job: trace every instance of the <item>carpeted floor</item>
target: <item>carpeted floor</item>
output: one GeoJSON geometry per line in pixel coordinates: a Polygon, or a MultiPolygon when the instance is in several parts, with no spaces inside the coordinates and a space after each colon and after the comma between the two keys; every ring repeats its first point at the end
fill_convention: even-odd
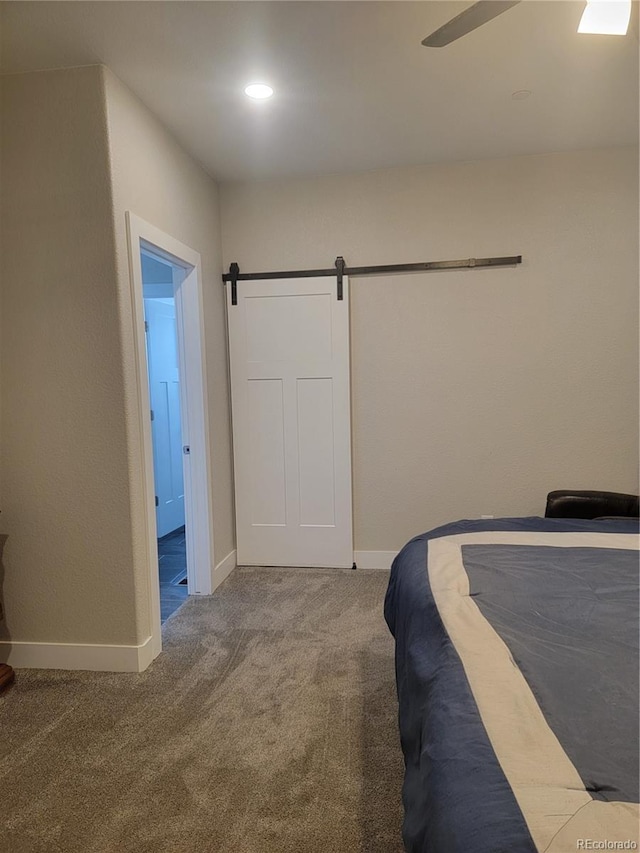
{"type": "Polygon", "coordinates": [[[388,574],[370,570],[237,569],[212,598],[191,598],[164,626],[164,652],[145,673],[134,675],[19,670],[14,688],[0,696],[0,850],[10,853],[361,853],[400,853],[402,759],[397,732],[392,640],[382,619],[382,605],[388,574]]]}

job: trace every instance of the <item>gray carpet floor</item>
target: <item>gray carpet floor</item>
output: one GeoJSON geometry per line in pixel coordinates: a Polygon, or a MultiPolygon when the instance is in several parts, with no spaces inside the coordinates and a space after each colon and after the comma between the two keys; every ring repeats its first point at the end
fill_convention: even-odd
{"type": "Polygon", "coordinates": [[[164,624],[164,652],[143,674],[121,674],[19,670],[14,687],[0,696],[0,849],[5,853],[333,853],[400,853],[402,759],[397,732],[392,640],[381,616],[387,573],[370,571],[238,568],[211,598],[192,598],[164,624]]]}

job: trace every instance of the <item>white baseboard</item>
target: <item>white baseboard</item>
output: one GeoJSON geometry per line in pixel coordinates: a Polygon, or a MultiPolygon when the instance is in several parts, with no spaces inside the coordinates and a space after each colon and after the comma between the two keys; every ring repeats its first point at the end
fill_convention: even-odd
{"type": "Polygon", "coordinates": [[[358,569],[371,569],[390,570],[391,564],[398,552],[396,551],[354,551],[354,559],[358,569]]]}
{"type": "Polygon", "coordinates": [[[236,550],[233,550],[219,563],[214,568],[213,576],[212,591],[213,591],[225,580],[236,567],[237,563],[236,554],[236,550]]]}
{"type": "Polygon", "coordinates": [[[0,662],[7,663],[16,669],[25,668],[126,672],[141,672],[147,668],[155,656],[152,638],[137,646],[52,643],[9,641],[0,641],[0,662]]]}

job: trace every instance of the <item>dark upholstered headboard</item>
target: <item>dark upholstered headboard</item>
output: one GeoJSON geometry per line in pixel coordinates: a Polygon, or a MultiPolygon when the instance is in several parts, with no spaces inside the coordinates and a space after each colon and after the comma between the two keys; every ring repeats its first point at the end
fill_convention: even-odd
{"type": "Polygon", "coordinates": [[[613,492],[595,491],[557,490],[549,492],[547,499],[545,517],[591,519],[608,516],[613,517],[639,517],[639,496],[613,492]]]}

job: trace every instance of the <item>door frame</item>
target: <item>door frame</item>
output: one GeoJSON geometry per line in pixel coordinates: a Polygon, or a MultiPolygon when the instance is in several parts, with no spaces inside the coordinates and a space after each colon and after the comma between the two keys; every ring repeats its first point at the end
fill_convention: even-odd
{"type": "Polygon", "coordinates": [[[171,263],[174,268],[173,278],[180,386],[182,442],[190,447],[190,457],[184,457],[185,518],[188,586],[189,594],[210,595],[212,591],[212,575],[214,550],[212,520],[211,470],[204,333],[201,261],[200,254],[128,210],[126,215],[134,331],[138,406],[138,424],[142,448],[142,484],[145,509],[151,631],[154,658],[161,650],[161,624],[153,456],[145,329],[141,253],[146,251],[171,263]]]}

